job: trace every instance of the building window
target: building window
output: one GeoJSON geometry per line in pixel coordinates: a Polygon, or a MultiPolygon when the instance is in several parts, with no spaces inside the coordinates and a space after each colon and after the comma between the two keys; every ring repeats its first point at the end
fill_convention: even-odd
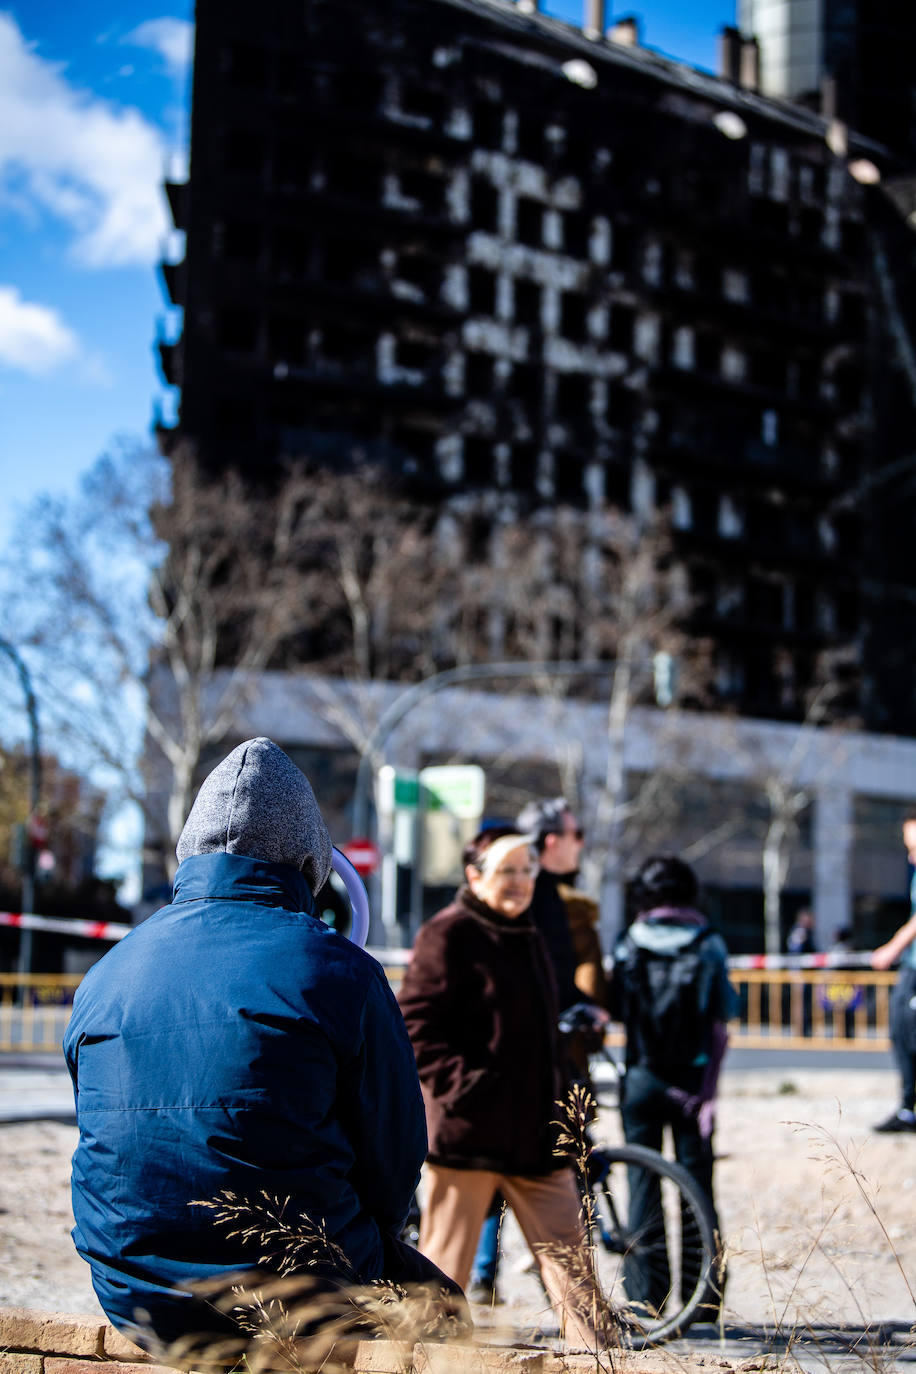
{"type": "Polygon", "coordinates": [[[590,216],[581,212],[567,212],[562,215],[564,251],[570,256],[582,260],[588,260],[590,256],[590,247],[592,222],[590,216]]]}
{"type": "Polygon", "coordinates": [[[494,360],[491,355],[479,352],[474,352],[467,355],[465,366],[465,393],[470,396],[479,397],[490,397],[494,390],[495,379],[494,368],[494,360]]]}
{"type": "Polygon", "coordinates": [[[475,143],[480,147],[496,151],[501,150],[503,145],[504,111],[502,105],[490,100],[478,100],[473,106],[473,131],[475,143]]]}
{"type": "Polygon", "coordinates": [[[591,411],[592,379],[588,376],[576,373],[564,373],[557,376],[556,395],[556,414],[559,419],[576,424],[589,418],[591,411]]]}
{"type": "Polygon", "coordinates": [[[480,266],[470,267],[468,274],[469,312],[476,315],[495,316],[496,310],[496,289],[497,279],[494,273],[480,266]]]}
{"type": "Polygon", "coordinates": [[[471,184],[471,217],[474,228],[495,234],[499,232],[499,191],[488,179],[481,177],[473,177],[471,184]]]}
{"type": "Polygon", "coordinates": [[[528,197],[518,197],[516,208],[516,237],[519,242],[532,247],[541,247],[543,243],[543,228],[544,208],[541,203],[528,197]]]}
{"type": "Polygon", "coordinates": [[[464,480],[469,486],[489,486],[493,479],[495,465],[492,444],[483,438],[466,437],[464,441],[464,480]]]}
{"type": "Polygon", "coordinates": [[[535,282],[525,279],[516,278],[514,282],[514,318],[516,323],[532,328],[540,328],[542,321],[541,309],[542,295],[541,287],[535,282]]]}
{"type": "Polygon", "coordinates": [[[585,297],[579,293],[563,292],[560,298],[560,330],[565,338],[578,342],[585,342],[587,338],[587,302],[585,297]]]}
{"type": "Polygon", "coordinates": [[[219,341],[221,347],[238,352],[253,352],[257,342],[258,318],[257,313],[253,310],[229,307],[221,310],[219,327],[219,341]]]}
{"type": "Polygon", "coordinates": [[[630,307],[614,303],[611,308],[609,336],[609,344],[614,351],[629,352],[633,349],[636,318],[636,311],[630,307]]]}

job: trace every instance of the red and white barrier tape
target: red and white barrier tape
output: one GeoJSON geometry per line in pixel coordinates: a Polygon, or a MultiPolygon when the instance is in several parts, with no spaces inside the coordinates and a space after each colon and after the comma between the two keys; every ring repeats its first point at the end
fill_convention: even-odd
{"type": "Polygon", "coordinates": [[[130,925],[122,923],[48,917],[30,913],[0,912],[0,926],[49,931],[98,939],[119,940],[134,928],[130,925]]]}
{"type": "MultiPolygon", "coordinates": [[[[729,957],[729,967],[734,970],[868,968],[870,957],[868,952],[831,953],[821,952],[807,955],[738,955],[729,957]]],[[[122,923],[58,918],[10,912],[0,912],[0,926],[50,931],[90,938],[118,941],[135,927],[122,923]]],[[[372,950],[382,963],[397,964],[406,963],[409,953],[407,949],[372,950]]]]}

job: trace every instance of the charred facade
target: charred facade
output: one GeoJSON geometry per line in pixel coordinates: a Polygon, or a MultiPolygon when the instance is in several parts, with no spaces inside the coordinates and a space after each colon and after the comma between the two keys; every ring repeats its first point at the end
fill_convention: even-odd
{"type": "MultiPolygon", "coordinates": [[[[185,261],[163,267],[169,298],[185,311],[180,339],[159,345],[165,378],[181,390],[178,426],[164,440],[190,439],[206,465],[233,464],[264,483],[281,459],[301,457],[336,467],[355,459],[386,464],[413,483],[419,498],[477,512],[487,528],[559,506],[581,511],[582,528],[610,506],[643,517],[666,508],[689,577],[695,630],[715,643],[715,700],[750,714],[798,718],[828,655],[855,665],[874,638],[863,583],[868,573],[867,503],[856,496],[904,441],[891,418],[875,424],[876,383],[890,367],[873,286],[871,191],[848,173],[853,158],[884,169],[888,155],[811,111],[764,99],[754,88],[753,50],[735,32],[721,80],[693,71],[640,48],[625,26],[605,35],[600,3],[591,3],[585,32],[500,0],[266,0],[253,15],[236,0],[198,0],[190,181],[167,187],[176,224],[188,234],[185,261]]],[[[879,643],[857,685],[856,708],[881,729],[916,730],[913,686],[879,720],[868,704],[885,700],[879,643]]]]}

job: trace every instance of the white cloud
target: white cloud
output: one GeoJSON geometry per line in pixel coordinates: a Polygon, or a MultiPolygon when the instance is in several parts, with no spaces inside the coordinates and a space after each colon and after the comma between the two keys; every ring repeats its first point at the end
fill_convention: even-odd
{"type": "Polygon", "coordinates": [[[192,22],[172,17],[163,17],[146,21],[120,39],[122,43],[154,51],[163,59],[169,72],[176,77],[182,77],[190,67],[193,56],[194,26],[192,22]]]}
{"type": "Polygon", "coordinates": [[[77,337],[54,310],[46,306],[24,301],[16,287],[0,286],[0,365],[4,365],[35,375],[43,375],[76,358],[80,351],[77,337]]]}
{"type": "Polygon", "coordinates": [[[63,66],[44,59],[27,43],[10,14],[0,12],[0,203],[21,213],[23,204],[55,216],[72,230],[72,254],[84,265],[98,268],[155,262],[168,220],[161,188],[166,152],[164,136],[135,109],[118,107],[68,83],[63,66]]]}

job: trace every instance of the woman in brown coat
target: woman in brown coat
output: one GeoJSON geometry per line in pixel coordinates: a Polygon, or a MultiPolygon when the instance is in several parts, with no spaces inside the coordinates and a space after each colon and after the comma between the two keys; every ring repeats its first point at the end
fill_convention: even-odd
{"type": "Polygon", "coordinates": [[[525,836],[493,828],[483,832],[465,849],[466,881],[451,904],[420,929],[398,998],[415,1051],[426,1107],[430,1141],[419,1249],[463,1287],[467,1284],[480,1228],[497,1188],[511,1206],[538,1263],[545,1287],[571,1342],[593,1346],[594,1329],[588,1317],[591,1295],[582,1279],[582,1226],[575,1180],[568,1160],[555,1153],[561,1088],[557,1059],[555,986],[548,955],[540,933],[527,916],[538,864],[525,836]],[[576,1279],[570,1274],[569,1260],[574,1251],[581,1256],[576,1279]]]}

